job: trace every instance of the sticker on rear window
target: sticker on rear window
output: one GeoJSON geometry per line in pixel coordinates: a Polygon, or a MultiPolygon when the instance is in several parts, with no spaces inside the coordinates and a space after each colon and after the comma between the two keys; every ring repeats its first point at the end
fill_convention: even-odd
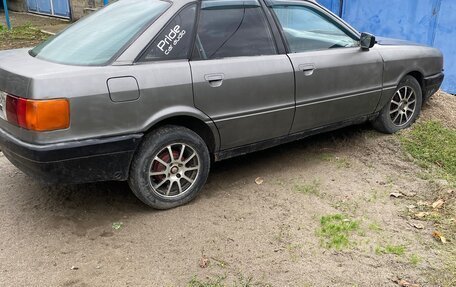
{"type": "Polygon", "coordinates": [[[186,31],[185,30],[181,30],[181,26],[177,25],[172,29],[170,29],[170,31],[166,36],[165,34],[165,38],[158,43],[157,46],[165,55],[169,55],[173,48],[177,46],[180,41],[186,33],[186,31]]]}

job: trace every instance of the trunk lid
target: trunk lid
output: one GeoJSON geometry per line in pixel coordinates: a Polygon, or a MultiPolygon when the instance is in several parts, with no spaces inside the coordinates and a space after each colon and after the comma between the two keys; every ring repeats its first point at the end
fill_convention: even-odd
{"type": "Polygon", "coordinates": [[[33,82],[42,79],[47,79],[52,78],[52,75],[59,75],[78,72],[87,67],[73,66],[59,64],[37,59],[29,54],[29,49],[22,49],[3,51],[0,52],[0,91],[6,92],[12,95],[24,98],[35,98],[32,90],[33,82]]]}

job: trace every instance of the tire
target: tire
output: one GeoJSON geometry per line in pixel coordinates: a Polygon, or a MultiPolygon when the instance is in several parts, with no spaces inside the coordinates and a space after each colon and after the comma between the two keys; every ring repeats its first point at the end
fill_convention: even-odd
{"type": "Polygon", "coordinates": [[[376,119],[372,123],[375,129],[383,133],[392,134],[409,127],[415,122],[421,112],[422,102],[422,92],[419,82],[413,77],[408,75],[402,79],[395,92],[389,100],[376,119]]]}
{"type": "Polygon", "coordinates": [[[208,147],[201,137],[193,131],[183,127],[170,125],[161,127],[147,135],[135,154],[130,168],[129,185],[135,195],[143,202],[149,206],[156,209],[170,209],[187,203],[194,199],[201,190],[207,179],[210,168],[210,159],[208,147]]]}

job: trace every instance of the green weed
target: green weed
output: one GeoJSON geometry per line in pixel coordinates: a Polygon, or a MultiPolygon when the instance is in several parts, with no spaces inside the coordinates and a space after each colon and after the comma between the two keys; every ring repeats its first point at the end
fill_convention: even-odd
{"type": "Polygon", "coordinates": [[[456,130],[444,127],[440,122],[432,121],[417,124],[410,132],[402,134],[401,139],[402,144],[406,151],[416,159],[421,166],[428,168],[433,168],[437,170],[439,175],[454,183],[456,182],[456,130]]]}
{"type": "Polygon", "coordinates": [[[416,254],[412,254],[409,259],[410,264],[414,265],[412,266],[416,266],[421,262],[421,258],[420,256],[416,254]]]}
{"type": "Polygon", "coordinates": [[[406,249],[405,246],[401,245],[386,245],[385,247],[379,246],[376,247],[375,252],[375,253],[379,255],[384,254],[392,254],[397,255],[399,256],[404,254],[406,249]]]}
{"type": "Polygon", "coordinates": [[[345,213],[351,213],[359,208],[359,204],[357,201],[351,200],[348,200],[344,201],[339,201],[331,205],[335,208],[345,213]]]}
{"type": "Polygon", "coordinates": [[[34,27],[30,24],[24,24],[26,25],[15,27],[9,31],[6,27],[0,27],[0,40],[3,41],[21,40],[32,41],[43,41],[50,36],[44,33],[43,33],[38,29],[34,27]]]}
{"type": "Polygon", "coordinates": [[[336,157],[335,159],[336,164],[339,169],[346,168],[350,168],[351,166],[351,165],[350,161],[346,158],[344,158],[336,157]]]}
{"type": "Polygon", "coordinates": [[[339,250],[344,248],[350,245],[350,239],[349,241],[350,233],[360,229],[359,222],[348,218],[346,216],[339,214],[330,215],[321,217],[320,222],[321,226],[317,233],[322,237],[322,244],[327,248],[333,248],[339,250]]]}
{"type": "Polygon", "coordinates": [[[329,162],[333,160],[334,159],[334,155],[330,153],[322,152],[324,153],[320,153],[319,156],[319,158],[324,161],[328,161],[329,162]]]}
{"type": "Polygon", "coordinates": [[[226,276],[218,276],[218,277],[210,279],[208,279],[205,281],[201,281],[195,277],[192,278],[189,282],[187,286],[190,287],[224,287],[223,281],[225,280],[226,276]]]}
{"type": "Polygon", "coordinates": [[[369,229],[369,230],[377,232],[382,231],[382,229],[378,224],[374,222],[375,223],[370,223],[368,227],[369,229]]]}
{"type": "Polygon", "coordinates": [[[349,168],[351,167],[351,163],[350,162],[347,158],[343,157],[336,156],[333,154],[324,152],[324,153],[319,154],[318,157],[322,160],[328,162],[335,163],[338,168],[349,168]]]}
{"type": "Polygon", "coordinates": [[[299,258],[299,253],[303,245],[299,244],[290,243],[286,245],[286,248],[292,260],[293,261],[297,261],[299,258]]]}
{"type": "Polygon", "coordinates": [[[197,279],[196,276],[191,279],[187,285],[187,287],[244,287],[250,287],[254,286],[263,287],[270,287],[272,285],[258,282],[254,282],[252,277],[246,277],[239,273],[236,280],[230,284],[224,283],[227,277],[226,275],[220,276],[213,278],[208,278],[204,281],[197,279]]]}
{"type": "Polygon", "coordinates": [[[319,194],[320,182],[317,180],[315,180],[310,183],[299,184],[295,184],[293,188],[294,191],[299,193],[306,194],[318,195],[319,194]]]}

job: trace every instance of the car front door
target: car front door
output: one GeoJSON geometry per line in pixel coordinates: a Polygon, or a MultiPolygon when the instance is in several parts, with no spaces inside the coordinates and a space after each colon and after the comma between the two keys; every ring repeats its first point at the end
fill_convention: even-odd
{"type": "Polygon", "coordinates": [[[287,135],[292,125],[295,107],[294,88],[294,74],[292,66],[286,54],[278,54],[277,46],[263,8],[257,0],[238,1],[228,0],[202,1],[195,42],[195,48],[190,62],[193,81],[195,106],[206,114],[215,122],[220,134],[222,150],[233,148],[287,135]]]}
{"type": "Polygon", "coordinates": [[[360,49],[358,35],[334,16],[312,3],[299,1],[269,0],[268,4],[274,14],[281,29],[289,51],[288,55],[294,67],[296,79],[296,114],[292,129],[292,133],[318,128],[354,119],[373,113],[378,103],[382,91],[383,60],[375,49],[365,50],[360,49]]]}

